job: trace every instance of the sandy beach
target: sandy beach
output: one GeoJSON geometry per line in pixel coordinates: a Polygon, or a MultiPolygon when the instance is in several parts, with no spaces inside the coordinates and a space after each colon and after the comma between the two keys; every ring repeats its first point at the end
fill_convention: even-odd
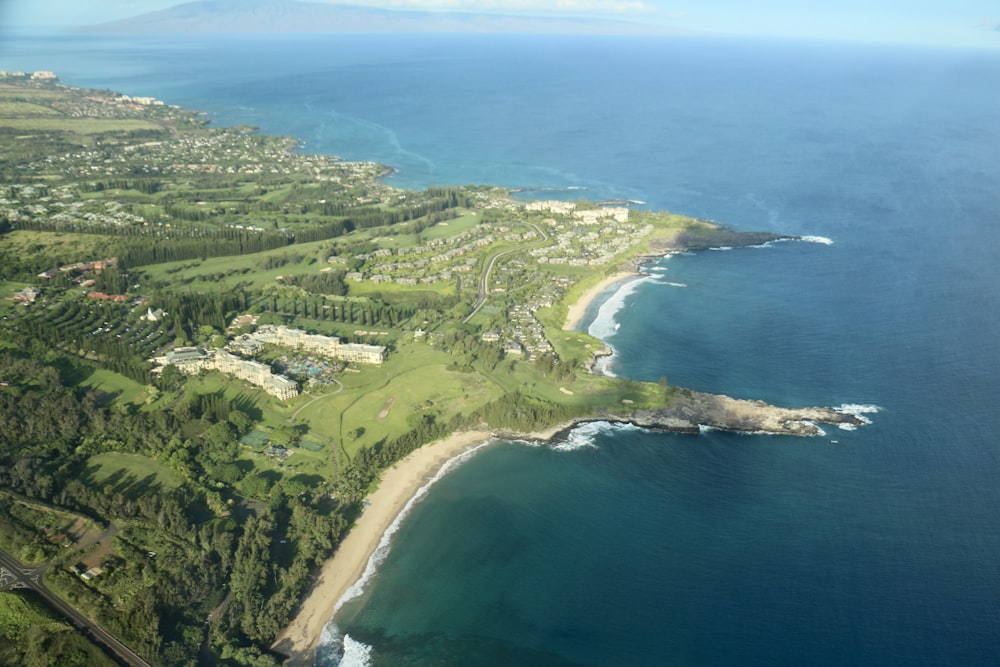
{"type": "Polygon", "coordinates": [[[565,330],[571,330],[576,328],[586,313],[588,307],[600,294],[604,290],[608,287],[616,283],[638,274],[630,272],[618,272],[604,279],[588,290],[573,304],[569,308],[566,321],[563,328],[565,330]]]}
{"type": "Polygon", "coordinates": [[[384,533],[415,493],[449,461],[490,438],[491,433],[483,431],[459,432],[445,439],[423,446],[383,473],[380,485],[366,500],[369,504],[333,555],[323,566],[317,581],[294,619],[278,636],[273,648],[292,657],[295,663],[308,659],[321,637],[323,629],[332,617],[335,605],[349,587],[357,581],[364,572],[370,556],[377,548],[384,533]]]}

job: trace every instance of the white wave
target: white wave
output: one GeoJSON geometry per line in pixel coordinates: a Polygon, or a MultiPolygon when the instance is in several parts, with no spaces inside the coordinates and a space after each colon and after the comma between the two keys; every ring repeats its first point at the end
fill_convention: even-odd
{"type": "Polygon", "coordinates": [[[320,638],[316,645],[313,662],[316,667],[335,667],[339,664],[343,654],[343,636],[338,626],[331,621],[322,629],[320,638]]]}
{"type": "Polygon", "coordinates": [[[679,288],[684,288],[688,287],[688,285],[684,283],[683,283],[667,281],[661,284],[663,284],[679,288]]]}
{"type": "Polygon", "coordinates": [[[576,431],[572,431],[565,440],[551,447],[554,451],[565,452],[571,452],[583,449],[596,449],[597,446],[592,435],[588,435],[582,434],[576,431]]]}
{"type": "Polygon", "coordinates": [[[881,408],[876,405],[854,404],[844,404],[835,409],[838,413],[849,414],[855,417],[864,424],[870,424],[873,422],[866,415],[880,412],[881,408]]]}
{"type": "Polygon", "coordinates": [[[617,330],[615,325],[618,324],[617,316],[624,306],[627,300],[642,283],[655,281],[655,276],[646,276],[624,282],[613,295],[600,306],[597,316],[588,328],[588,333],[593,336],[606,342],[617,330]]]}
{"type": "Polygon", "coordinates": [[[714,432],[727,433],[733,433],[739,435],[772,435],[770,432],[761,430],[729,430],[723,429],[709,425],[699,424],[698,427],[700,435],[703,435],[714,432]]]}
{"type": "Polygon", "coordinates": [[[805,236],[789,237],[774,239],[760,244],[749,246],[751,248],[769,248],[774,246],[775,244],[796,241],[821,244],[826,245],[833,245],[834,241],[830,238],[816,235],[803,235],[805,236]]]}
{"type": "Polygon", "coordinates": [[[857,430],[857,426],[852,424],[842,423],[843,424],[838,424],[838,428],[845,431],[853,431],[857,430]]]}
{"type": "Polygon", "coordinates": [[[597,448],[596,439],[599,435],[619,432],[640,431],[646,430],[641,427],[629,423],[602,421],[583,422],[570,430],[564,441],[551,447],[554,451],[570,452],[588,448],[597,448]]]}
{"type": "Polygon", "coordinates": [[[800,424],[805,426],[809,426],[815,429],[814,433],[808,435],[807,437],[823,437],[827,436],[827,432],[815,422],[807,420],[800,420],[796,421],[791,421],[787,423],[792,424],[800,424]]]}
{"type": "Polygon", "coordinates": [[[880,406],[872,404],[843,404],[837,408],[838,411],[852,414],[875,413],[880,412],[882,408],[880,406]]]}
{"type": "Polygon", "coordinates": [[[314,664],[318,667],[369,667],[372,663],[373,647],[356,640],[347,634],[342,634],[339,627],[331,622],[323,630],[314,657],[314,664]]]}
{"type": "Polygon", "coordinates": [[[548,447],[552,450],[565,453],[586,449],[597,448],[596,439],[598,435],[618,432],[641,431],[647,431],[643,428],[630,423],[602,421],[591,421],[577,424],[567,432],[564,439],[556,444],[552,444],[542,441],[514,440],[509,442],[534,447],[548,447]]]}
{"type": "Polygon", "coordinates": [[[372,647],[356,640],[345,634],[343,640],[343,654],[338,667],[369,667],[372,663],[372,647]]]}
{"type": "Polygon", "coordinates": [[[554,446],[553,449],[557,451],[567,452],[587,448],[596,448],[595,437],[604,430],[601,426],[609,424],[606,422],[588,422],[579,425],[572,429],[567,435],[564,441],[554,446]]]}
{"type": "Polygon", "coordinates": [[[345,603],[361,595],[368,583],[374,576],[390,551],[393,537],[416,504],[420,502],[434,484],[458,466],[472,458],[481,449],[491,444],[494,440],[488,440],[467,450],[461,454],[447,461],[429,481],[417,490],[382,535],[377,547],[369,558],[364,571],[359,579],[348,588],[337,602],[334,608],[334,616],[345,603]]]}
{"type": "Polygon", "coordinates": [[[728,251],[733,250],[733,247],[727,246],[721,246],[719,247],[715,247],[709,248],[709,250],[716,251],[728,251]]]}

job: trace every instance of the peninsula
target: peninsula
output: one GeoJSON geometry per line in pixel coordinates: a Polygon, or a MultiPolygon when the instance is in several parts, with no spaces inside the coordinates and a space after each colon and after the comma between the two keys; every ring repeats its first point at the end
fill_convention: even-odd
{"type": "MultiPolygon", "coordinates": [[[[213,128],[202,115],[155,100],[61,85],[52,73],[0,73],[0,547],[25,564],[45,567],[45,587],[151,664],[186,664],[198,654],[232,665],[276,664],[287,656],[307,659],[336,601],[364,570],[368,557],[400,510],[448,462],[493,437],[556,438],[579,421],[613,421],[689,433],[705,428],[794,435],[816,435],[819,422],[854,428],[866,420],[840,410],[818,407],[795,409],[594,374],[594,360],[607,353],[605,343],[577,329],[589,302],[654,258],[695,248],[756,245],[787,237],[740,232],[678,214],[578,201],[524,201],[495,186],[438,187],[406,192],[386,185],[384,165],[302,153],[294,139],[262,135],[253,128],[213,128]]],[[[25,663],[30,655],[9,653],[3,658],[25,663]]]]}

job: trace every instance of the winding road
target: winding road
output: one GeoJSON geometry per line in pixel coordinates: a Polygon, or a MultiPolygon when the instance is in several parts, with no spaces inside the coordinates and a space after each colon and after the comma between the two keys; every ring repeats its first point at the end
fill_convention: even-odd
{"type": "Polygon", "coordinates": [[[514,253],[523,251],[527,249],[543,245],[549,241],[549,237],[536,224],[528,222],[522,222],[531,227],[541,236],[541,240],[499,252],[490,257],[480,279],[477,300],[473,309],[470,314],[463,318],[462,323],[468,323],[478,312],[486,302],[488,295],[489,277],[491,272],[497,261],[501,258],[514,253]]]}

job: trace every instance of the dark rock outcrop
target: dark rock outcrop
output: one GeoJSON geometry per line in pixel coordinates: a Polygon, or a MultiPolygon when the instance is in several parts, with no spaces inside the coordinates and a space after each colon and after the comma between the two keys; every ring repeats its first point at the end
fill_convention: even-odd
{"type": "Polygon", "coordinates": [[[680,432],[698,433],[704,426],[726,431],[806,436],[818,435],[822,432],[817,423],[858,427],[866,422],[854,414],[828,407],[782,408],[759,401],[736,399],[726,396],[683,390],[678,390],[670,405],[661,408],[630,411],[608,411],[601,415],[601,419],[631,423],[643,427],[680,432]]]}

